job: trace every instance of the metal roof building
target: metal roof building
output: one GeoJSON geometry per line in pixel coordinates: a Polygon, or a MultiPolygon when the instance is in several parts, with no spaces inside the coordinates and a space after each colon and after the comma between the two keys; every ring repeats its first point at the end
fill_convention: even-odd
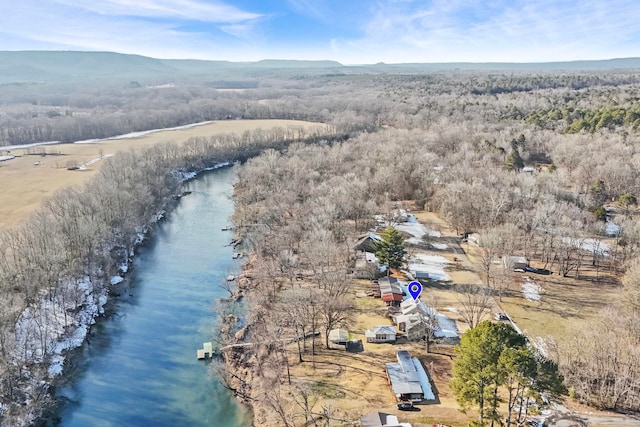
{"type": "Polygon", "coordinates": [[[398,363],[386,363],[387,376],[395,395],[401,400],[413,400],[420,401],[424,399],[424,393],[420,381],[420,377],[411,357],[408,351],[404,350],[398,350],[397,355],[398,363]]]}

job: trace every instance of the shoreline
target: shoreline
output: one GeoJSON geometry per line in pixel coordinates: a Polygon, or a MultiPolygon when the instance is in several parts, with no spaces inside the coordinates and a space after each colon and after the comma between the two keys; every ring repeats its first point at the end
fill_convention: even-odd
{"type": "MultiPolygon", "coordinates": [[[[103,237],[111,249],[104,249],[106,262],[90,270],[79,278],[73,278],[53,290],[68,292],[75,289],[81,297],[75,300],[58,300],[53,297],[49,303],[46,295],[20,313],[20,317],[31,317],[31,322],[25,322],[21,327],[25,330],[15,334],[19,347],[21,336],[28,338],[29,353],[22,354],[31,367],[29,371],[42,371],[41,380],[34,379],[32,375],[18,377],[21,383],[13,388],[20,393],[38,394],[39,398],[25,406],[24,399],[17,395],[0,406],[0,419],[15,425],[42,425],[44,414],[50,414],[50,408],[54,406],[52,391],[63,381],[65,359],[68,354],[82,345],[90,334],[91,325],[101,316],[105,316],[105,307],[113,297],[112,291],[121,288],[113,288],[124,281],[136,249],[148,239],[154,223],[161,221],[164,213],[172,210],[175,202],[171,195],[176,194],[184,183],[208,171],[229,166],[269,148],[278,150],[285,148],[299,139],[282,139],[275,133],[265,140],[250,139],[243,150],[238,150],[231,146],[219,150],[204,140],[198,141],[204,151],[196,157],[177,156],[179,167],[169,165],[168,173],[177,179],[177,186],[165,187],[166,194],[155,207],[145,210],[144,216],[138,216],[137,222],[144,224],[136,227],[128,226],[125,231],[129,234],[123,236],[117,235],[121,242],[110,234],[103,237]],[[56,317],[51,330],[46,337],[47,341],[40,346],[28,332],[36,328],[35,321],[39,319],[38,312],[48,310],[56,317]],[[47,374],[52,358],[57,368],[47,374]],[[36,315],[29,315],[28,311],[33,311],[36,315]],[[198,172],[184,172],[189,170],[198,172]]],[[[118,160],[126,167],[134,154],[127,154],[118,160]]],[[[304,142],[314,142],[315,135],[310,135],[300,140],[304,142]]],[[[149,153],[145,151],[142,155],[156,156],[155,152],[149,153]]],[[[116,228],[110,233],[119,233],[116,228]]]]}
{"type": "MultiPolygon", "coordinates": [[[[74,315],[75,328],[67,328],[55,339],[54,344],[55,349],[45,358],[49,363],[44,362],[44,368],[48,370],[49,376],[46,389],[51,401],[42,408],[42,412],[31,419],[30,424],[43,425],[47,418],[55,415],[59,404],[58,399],[55,395],[57,389],[70,380],[69,364],[81,356],[81,348],[91,340],[93,326],[102,319],[117,315],[116,304],[128,291],[130,285],[128,276],[138,249],[146,244],[151,240],[158,224],[179,205],[180,198],[169,198],[166,202],[148,222],[137,227],[139,231],[135,244],[130,252],[115,259],[113,265],[117,271],[116,275],[103,274],[93,285],[100,292],[96,298],[93,293],[85,295],[85,299],[78,302],[78,307],[83,307],[74,315]]],[[[233,162],[225,161],[203,169],[196,172],[182,173],[183,178],[176,189],[178,191],[189,181],[220,168],[233,166],[233,162]]]]}

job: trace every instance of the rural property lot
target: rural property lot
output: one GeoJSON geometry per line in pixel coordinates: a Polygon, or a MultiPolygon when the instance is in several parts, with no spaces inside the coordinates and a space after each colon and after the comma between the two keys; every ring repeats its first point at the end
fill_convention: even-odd
{"type": "MultiPolygon", "coordinates": [[[[297,364],[295,345],[288,349],[292,374],[299,380],[312,384],[322,397],[317,404],[318,408],[324,405],[337,409],[337,418],[353,420],[364,414],[375,411],[397,414],[401,421],[411,422],[415,426],[430,426],[437,423],[455,426],[465,426],[475,415],[473,410],[462,414],[450,388],[453,347],[446,345],[432,346],[431,353],[426,353],[424,344],[407,342],[403,337],[394,344],[377,344],[367,343],[363,332],[372,326],[392,324],[391,319],[386,316],[387,309],[381,299],[369,297],[356,297],[354,314],[350,329],[350,339],[362,339],[364,351],[360,353],[350,353],[339,350],[319,349],[316,358],[316,369],[312,367],[311,354],[305,354],[305,363],[297,364]],[[422,410],[415,412],[400,412],[395,406],[397,402],[387,382],[384,366],[388,362],[393,362],[398,349],[408,349],[412,355],[419,358],[431,378],[437,398],[435,402],[417,406],[422,410]]],[[[548,276],[532,275],[541,290],[540,301],[529,301],[521,289],[526,273],[515,273],[502,300],[496,297],[492,315],[498,312],[506,312],[516,324],[538,343],[539,337],[561,339],[565,338],[573,326],[582,323],[615,297],[616,285],[601,272],[601,281],[592,280],[592,272],[585,268],[583,277],[578,280],[555,275],[548,276]]],[[[477,247],[460,243],[460,238],[439,216],[431,212],[414,212],[416,218],[430,230],[437,231],[440,235],[420,244],[421,249],[409,248],[410,253],[421,252],[444,257],[449,261],[445,271],[452,279],[448,282],[425,283],[423,296],[434,302],[437,310],[456,320],[460,331],[464,332],[467,326],[456,312],[462,309],[458,285],[465,284],[483,285],[479,273],[477,247]]],[[[636,420],[605,412],[598,412],[567,400],[566,406],[575,412],[579,418],[588,420],[590,426],[619,425],[633,425],[636,420]]],[[[353,294],[363,294],[371,288],[367,280],[357,280],[351,284],[353,294]]],[[[560,419],[555,425],[565,425],[560,419]]],[[[561,411],[570,411],[564,406],[561,411]]]]}
{"type": "Polygon", "coordinates": [[[12,149],[8,147],[0,147],[0,154],[10,149],[13,159],[0,162],[0,180],[2,187],[0,194],[0,229],[19,224],[38,208],[46,197],[58,190],[73,185],[80,184],[94,175],[101,165],[101,161],[90,164],[84,170],[67,171],[67,165],[82,165],[121,151],[139,147],[143,147],[169,141],[181,143],[193,137],[206,137],[222,134],[241,134],[246,131],[279,127],[325,128],[323,124],[290,120],[230,120],[213,122],[183,129],[160,131],[133,138],[111,139],[93,143],[47,145],[37,149],[12,149]],[[45,151],[47,156],[28,154],[45,151]]]}

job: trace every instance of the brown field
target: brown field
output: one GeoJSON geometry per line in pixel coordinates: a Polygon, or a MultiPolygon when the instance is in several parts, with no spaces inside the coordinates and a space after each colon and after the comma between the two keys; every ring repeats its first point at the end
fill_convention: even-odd
{"type": "Polygon", "coordinates": [[[229,120],[210,123],[185,129],[155,132],[141,137],[126,139],[113,139],[95,143],[65,144],[42,146],[36,149],[11,149],[11,155],[18,156],[11,160],[0,162],[0,180],[2,187],[0,194],[0,229],[5,228],[21,223],[40,206],[45,198],[61,188],[80,184],[95,174],[101,164],[100,160],[84,170],[68,171],[67,166],[73,164],[79,165],[97,158],[133,148],[143,147],[167,141],[181,143],[192,137],[204,137],[221,134],[241,134],[245,131],[259,129],[270,129],[276,127],[302,127],[306,128],[323,127],[324,125],[316,123],[288,120],[229,120]],[[41,153],[44,149],[47,155],[29,154],[37,151],[41,153]]]}

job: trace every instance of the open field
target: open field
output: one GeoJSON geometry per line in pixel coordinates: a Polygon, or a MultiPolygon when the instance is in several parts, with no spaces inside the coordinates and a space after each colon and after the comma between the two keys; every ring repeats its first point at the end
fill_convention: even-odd
{"type": "Polygon", "coordinates": [[[562,277],[558,275],[545,276],[529,275],[540,288],[540,301],[529,301],[523,297],[520,288],[525,279],[526,274],[521,273],[514,276],[514,281],[510,288],[509,296],[503,297],[500,304],[526,334],[532,338],[537,336],[561,339],[571,333],[572,329],[579,326],[617,298],[619,286],[612,277],[601,277],[600,281],[594,281],[595,273],[585,269],[579,280],[572,277],[562,277]]]}
{"type": "Polygon", "coordinates": [[[289,120],[231,120],[214,122],[188,128],[156,132],[133,138],[112,139],[93,143],[48,145],[32,149],[10,149],[15,158],[0,163],[0,180],[2,187],[0,194],[0,229],[16,225],[23,221],[40,206],[45,198],[61,188],[82,183],[94,175],[101,165],[101,160],[89,165],[83,170],[67,171],[68,165],[81,165],[109,155],[134,148],[144,147],[168,141],[180,143],[194,137],[205,137],[222,134],[241,134],[248,130],[295,127],[312,128],[325,126],[321,124],[289,120]],[[30,154],[44,152],[48,155],[30,154]]]}

